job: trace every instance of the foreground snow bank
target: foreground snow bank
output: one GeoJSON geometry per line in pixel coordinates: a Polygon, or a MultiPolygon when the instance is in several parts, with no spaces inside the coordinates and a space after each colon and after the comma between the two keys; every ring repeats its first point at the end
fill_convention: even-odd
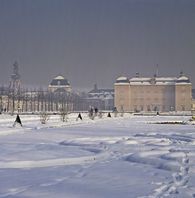
{"type": "Polygon", "coordinates": [[[86,198],[109,197],[115,198],[122,197],[126,198],[147,197],[155,198],[166,197],[175,197],[182,198],[195,197],[195,132],[194,125],[166,124],[152,124],[156,122],[186,122],[190,117],[180,116],[176,117],[172,116],[168,117],[164,116],[132,116],[128,114],[123,117],[111,118],[103,117],[103,119],[96,118],[92,120],[87,117],[87,114],[82,116],[85,119],[76,121],[77,114],[73,114],[69,116],[68,122],[61,122],[59,116],[51,116],[49,121],[44,126],[40,122],[39,117],[32,115],[26,116],[22,115],[21,117],[24,127],[12,127],[13,117],[7,115],[0,116],[0,172],[1,176],[0,189],[0,197],[20,197],[71,198],[86,198]]]}

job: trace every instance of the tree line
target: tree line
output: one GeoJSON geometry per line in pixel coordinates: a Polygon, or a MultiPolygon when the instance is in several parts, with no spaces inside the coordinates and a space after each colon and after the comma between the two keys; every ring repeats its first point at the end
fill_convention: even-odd
{"type": "Polygon", "coordinates": [[[0,89],[0,111],[3,112],[8,112],[12,113],[17,112],[44,112],[42,111],[51,112],[59,112],[63,109],[66,109],[66,111],[82,111],[86,110],[88,105],[84,99],[85,98],[76,93],[63,91],[64,92],[55,91],[57,92],[52,92],[46,89],[45,90],[41,88],[39,89],[23,89],[15,90],[7,88],[8,87],[1,86],[0,89]]]}

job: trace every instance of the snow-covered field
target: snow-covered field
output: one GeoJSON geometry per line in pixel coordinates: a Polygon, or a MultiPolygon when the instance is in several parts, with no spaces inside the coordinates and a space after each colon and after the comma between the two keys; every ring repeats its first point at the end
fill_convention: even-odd
{"type": "Polygon", "coordinates": [[[124,117],[110,118],[105,117],[101,119],[90,120],[87,115],[83,115],[83,121],[76,121],[76,114],[71,114],[69,118],[68,122],[62,122],[58,115],[52,116],[46,125],[40,124],[39,116],[33,115],[21,115],[21,119],[23,123],[23,129],[19,126],[13,128],[12,125],[16,116],[0,115],[0,198],[77,198],[159,198],[163,197],[182,198],[195,197],[195,125],[190,124],[186,125],[178,124],[159,124],[160,122],[175,121],[186,121],[191,117],[161,116],[139,116],[125,115],[124,117]]]}

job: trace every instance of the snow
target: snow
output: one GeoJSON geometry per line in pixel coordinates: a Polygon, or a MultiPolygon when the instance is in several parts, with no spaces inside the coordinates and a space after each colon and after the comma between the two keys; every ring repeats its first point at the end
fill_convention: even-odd
{"type": "Polygon", "coordinates": [[[9,198],[33,198],[37,197],[46,198],[104,198],[109,197],[116,198],[120,197],[125,198],[158,198],[163,197],[176,198],[186,198],[195,197],[195,126],[193,122],[188,122],[190,116],[134,116],[126,113],[123,117],[114,117],[108,118],[105,113],[102,119],[96,117],[91,121],[86,114],[82,113],[83,120],[77,120],[77,114],[70,114],[67,122],[61,122],[59,115],[52,115],[46,124],[41,124],[38,115],[20,115],[24,127],[17,126],[12,128],[15,116],[5,115],[0,115],[0,197],[9,198]]]}
{"type": "MultiPolygon", "coordinates": [[[[177,78],[175,77],[155,77],[155,80],[158,82],[176,82],[177,78]]],[[[135,78],[131,78],[130,81],[131,82],[140,82],[141,81],[146,82],[151,81],[151,78],[143,77],[133,77],[135,78]]]]}
{"type": "MultiPolygon", "coordinates": [[[[158,85],[175,85],[177,78],[173,77],[155,77],[155,84],[158,85]]],[[[135,78],[131,78],[130,80],[130,84],[133,85],[151,85],[151,82],[152,78],[136,77],[135,78]]]]}
{"type": "Polygon", "coordinates": [[[60,80],[64,80],[64,77],[60,75],[56,77],[53,79],[60,80]]]}
{"type": "Polygon", "coordinates": [[[116,79],[119,81],[123,81],[128,80],[128,78],[123,76],[119,77],[116,79]]]}

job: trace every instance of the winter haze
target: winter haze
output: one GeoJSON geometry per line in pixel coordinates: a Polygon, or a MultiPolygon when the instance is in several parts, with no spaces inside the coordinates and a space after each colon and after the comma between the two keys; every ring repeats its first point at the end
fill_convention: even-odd
{"type": "Polygon", "coordinates": [[[152,76],[155,72],[158,63],[158,73],[162,76],[177,76],[181,70],[189,76],[194,87],[195,81],[193,76],[195,73],[195,58],[194,54],[195,48],[195,0],[81,0],[0,0],[0,83],[4,84],[8,83],[12,70],[12,66],[15,61],[18,62],[23,85],[30,85],[47,86],[51,79],[60,73],[64,75],[70,81],[73,88],[92,88],[94,83],[97,83],[99,87],[112,87],[115,80],[118,76],[123,75],[131,78],[137,72],[144,76],[152,76]]]}

